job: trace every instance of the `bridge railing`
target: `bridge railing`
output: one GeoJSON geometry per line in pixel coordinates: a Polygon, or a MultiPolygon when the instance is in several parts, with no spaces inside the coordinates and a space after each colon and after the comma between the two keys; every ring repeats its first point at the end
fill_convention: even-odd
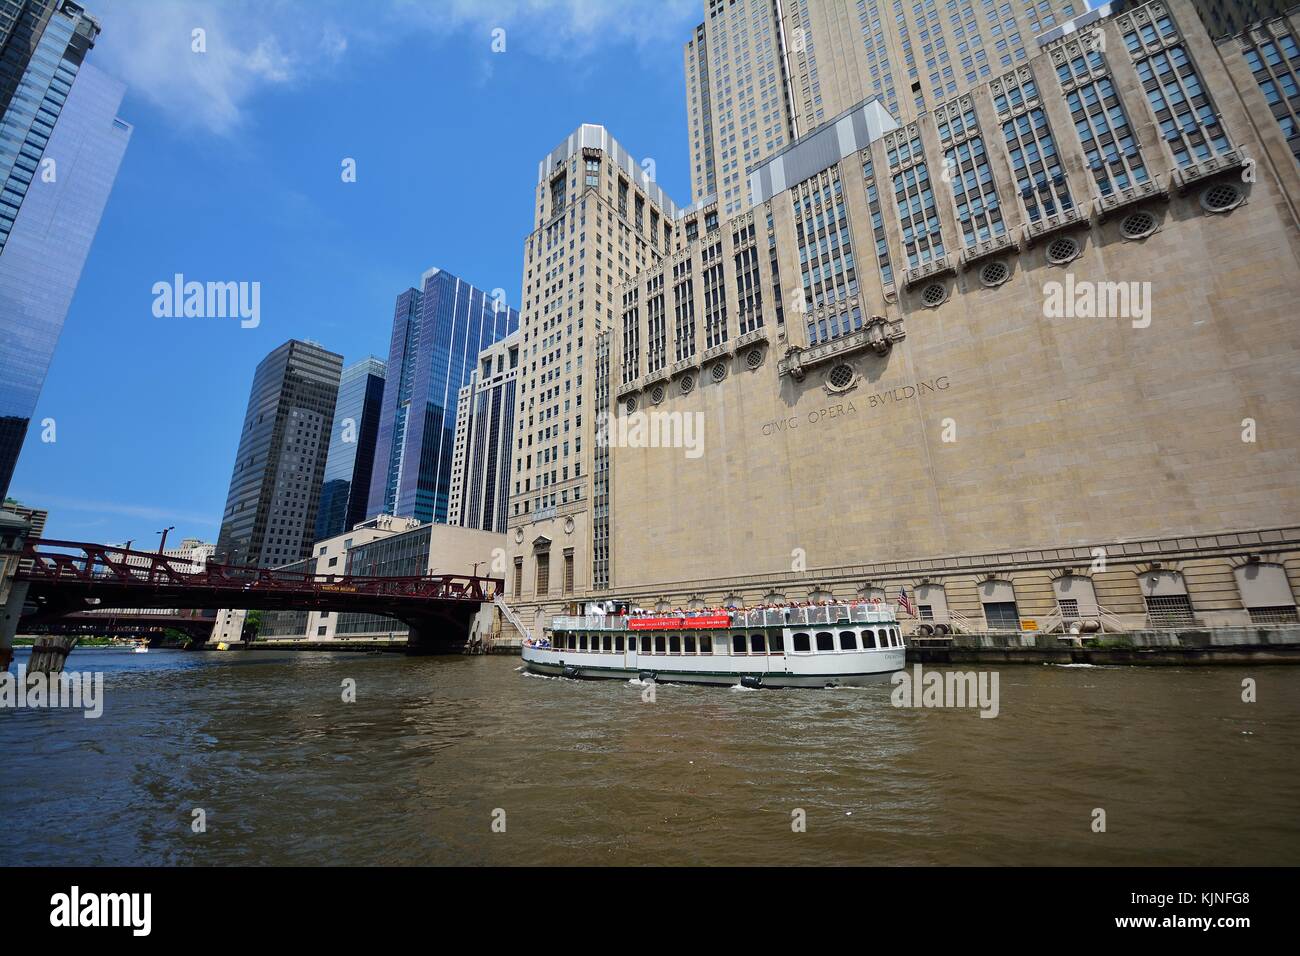
{"type": "Polygon", "coordinates": [[[138,586],[145,588],[201,588],[231,591],[233,596],[246,591],[299,592],[316,596],[332,594],[355,594],[379,597],[490,602],[505,589],[503,579],[451,574],[399,577],[314,574],[286,570],[213,564],[197,567],[189,559],[95,544],[38,538],[24,543],[23,558],[31,561],[17,576],[31,581],[138,586]]]}

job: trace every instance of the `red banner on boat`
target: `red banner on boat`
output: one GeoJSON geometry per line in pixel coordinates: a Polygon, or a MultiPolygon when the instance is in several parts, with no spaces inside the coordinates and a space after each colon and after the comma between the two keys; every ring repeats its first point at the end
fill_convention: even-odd
{"type": "Polygon", "coordinates": [[[629,618],[628,625],[629,630],[711,629],[730,627],[730,619],[727,614],[690,617],[661,617],[629,618]]]}

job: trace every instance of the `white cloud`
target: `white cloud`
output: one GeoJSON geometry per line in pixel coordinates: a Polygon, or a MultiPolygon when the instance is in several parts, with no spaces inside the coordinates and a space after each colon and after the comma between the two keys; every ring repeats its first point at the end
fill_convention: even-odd
{"type": "Polygon", "coordinates": [[[685,40],[704,7],[700,0],[386,0],[382,3],[347,0],[100,0],[95,9],[104,27],[91,61],[125,81],[134,93],[151,102],[179,126],[230,135],[245,123],[247,106],[265,90],[309,81],[358,46],[380,48],[413,31],[425,32],[433,42],[481,43],[485,56],[490,55],[491,31],[498,26],[506,30],[507,53],[519,51],[555,59],[575,58],[599,46],[625,44],[639,47],[668,40],[685,40]],[[192,47],[194,29],[205,30],[206,52],[195,52],[192,47]]]}

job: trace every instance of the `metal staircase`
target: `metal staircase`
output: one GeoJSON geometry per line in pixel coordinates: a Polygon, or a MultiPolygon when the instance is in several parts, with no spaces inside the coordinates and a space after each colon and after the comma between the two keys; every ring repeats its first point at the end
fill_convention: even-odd
{"type": "Polygon", "coordinates": [[[502,614],[519,633],[525,641],[531,641],[532,637],[531,633],[517,613],[509,605],[502,597],[498,596],[494,599],[495,606],[500,610],[502,614]]]}

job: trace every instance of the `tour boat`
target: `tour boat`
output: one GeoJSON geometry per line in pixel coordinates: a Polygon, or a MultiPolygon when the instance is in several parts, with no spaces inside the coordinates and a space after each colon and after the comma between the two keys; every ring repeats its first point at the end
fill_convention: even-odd
{"type": "Polygon", "coordinates": [[[150,650],[147,642],[141,642],[135,644],[133,648],[133,653],[146,653],[150,650]]]}
{"type": "Polygon", "coordinates": [[[879,602],[660,613],[653,615],[592,614],[554,617],[542,638],[526,640],[521,653],[525,670],[537,674],[575,678],[603,678],[764,688],[861,686],[882,681],[905,667],[905,644],[892,607],[879,602]]]}

